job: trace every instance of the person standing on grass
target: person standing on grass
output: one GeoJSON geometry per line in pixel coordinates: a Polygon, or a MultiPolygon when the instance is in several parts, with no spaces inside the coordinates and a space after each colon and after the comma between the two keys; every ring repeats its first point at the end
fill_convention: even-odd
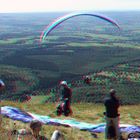
{"type": "Polygon", "coordinates": [[[60,89],[60,102],[57,107],[57,111],[56,111],[58,116],[60,116],[62,113],[66,116],[72,115],[71,102],[72,95],[72,91],[70,87],[69,89],[67,82],[65,81],[61,81],[59,85],[60,89]]]}
{"type": "Polygon", "coordinates": [[[113,89],[111,89],[109,93],[109,98],[106,98],[104,102],[105,107],[106,111],[105,113],[106,119],[105,137],[105,138],[109,140],[110,139],[115,140],[119,140],[120,136],[119,125],[119,117],[120,113],[119,115],[118,110],[120,105],[119,101],[116,96],[116,91],[113,89]]]}

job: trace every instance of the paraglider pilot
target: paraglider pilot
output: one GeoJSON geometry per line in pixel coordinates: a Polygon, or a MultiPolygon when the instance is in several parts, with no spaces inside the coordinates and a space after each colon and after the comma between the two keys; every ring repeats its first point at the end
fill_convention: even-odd
{"type": "Polygon", "coordinates": [[[66,81],[61,81],[59,85],[60,91],[60,102],[57,107],[57,111],[56,111],[58,116],[61,116],[59,115],[64,114],[66,116],[72,115],[72,110],[70,104],[71,104],[72,92],[71,88],[69,88],[66,81]]]}

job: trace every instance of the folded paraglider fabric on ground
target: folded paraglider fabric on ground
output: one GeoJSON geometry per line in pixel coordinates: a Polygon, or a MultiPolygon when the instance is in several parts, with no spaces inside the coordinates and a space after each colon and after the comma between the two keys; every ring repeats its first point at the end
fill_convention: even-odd
{"type": "MultiPolygon", "coordinates": [[[[64,120],[52,118],[48,116],[45,116],[31,113],[27,112],[24,111],[14,107],[8,106],[3,106],[5,107],[1,107],[1,114],[14,120],[22,121],[23,122],[28,123],[32,121],[33,120],[37,120],[45,124],[50,125],[56,125],[67,126],[75,128],[86,131],[99,133],[104,132],[105,128],[105,123],[98,124],[94,124],[83,122],[78,122],[78,121],[74,119],[68,120],[64,120]]],[[[140,132],[140,126],[136,126],[127,124],[120,124],[120,130],[123,132],[140,132]]]]}
{"type": "MultiPolygon", "coordinates": [[[[120,131],[123,132],[127,132],[131,133],[136,132],[140,132],[140,126],[128,125],[124,124],[120,124],[120,131]]],[[[90,129],[89,131],[91,132],[100,133],[105,131],[105,124],[104,126],[100,126],[94,129],[90,129]]]]}
{"type": "Polygon", "coordinates": [[[5,107],[1,107],[1,114],[3,114],[5,116],[10,118],[14,120],[17,120],[25,122],[30,122],[34,119],[33,118],[31,115],[24,111],[17,108],[8,106],[3,106],[5,107]]]}

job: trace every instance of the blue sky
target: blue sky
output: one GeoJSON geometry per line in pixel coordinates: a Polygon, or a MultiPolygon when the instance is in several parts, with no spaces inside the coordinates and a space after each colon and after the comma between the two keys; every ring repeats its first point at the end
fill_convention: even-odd
{"type": "Polygon", "coordinates": [[[98,11],[111,10],[115,11],[117,10],[121,11],[126,10],[140,10],[140,0],[0,0],[0,13],[15,12],[38,12],[57,11],[68,11],[87,10],[98,11]]]}

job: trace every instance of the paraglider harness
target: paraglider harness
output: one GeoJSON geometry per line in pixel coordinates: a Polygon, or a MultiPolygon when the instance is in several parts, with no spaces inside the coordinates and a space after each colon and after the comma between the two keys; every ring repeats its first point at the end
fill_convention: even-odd
{"type": "Polygon", "coordinates": [[[69,115],[71,112],[70,106],[70,102],[68,98],[65,98],[64,100],[59,103],[56,110],[56,114],[59,116],[63,114],[65,116],[69,116],[69,115]]]}

